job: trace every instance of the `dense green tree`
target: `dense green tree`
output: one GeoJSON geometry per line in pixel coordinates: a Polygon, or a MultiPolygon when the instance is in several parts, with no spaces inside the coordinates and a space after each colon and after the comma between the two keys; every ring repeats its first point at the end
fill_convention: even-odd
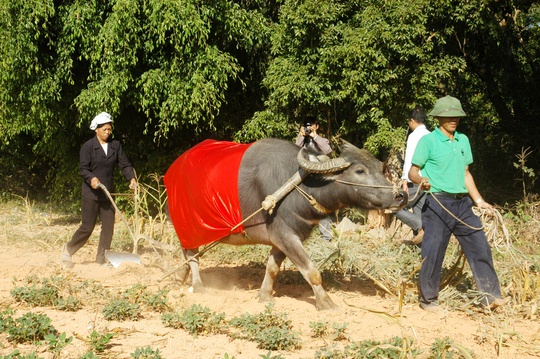
{"type": "MultiPolygon", "coordinates": [[[[234,139],[245,142],[268,136],[294,138],[297,126],[306,115],[318,115],[328,138],[342,137],[368,148],[383,159],[390,149],[403,146],[406,132],[406,116],[415,104],[430,109],[435,99],[448,93],[461,99],[468,116],[460,128],[472,138],[475,155],[475,178],[509,193],[517,173],[513,165],[522,147],[533,149],[527,167],[539,168],[538,148],[540,107],[540,6],[531,0],[412,0],[293,0],[273,1],[251,0],[210,2],[203,0],[99,0],[43,1],[7,0],[0,5],[0,167],[15,168],[18,157],[21,166],[58,195],[78,196],[77,154],[82,142],[93,135],[86,127],[93,116],[105,109],[115,118],[115,135],[125,142],[125,148],[140,173],[162,172],[181,151],[204,138],[234,139]]],[[[12,174],[2,169],[0,175],[12,174]]]]}
{"type": "Polygon", "coordinates": [[[411,108],[418,104],[430,110],[436,98],[449,94],[461,99],[468,116],[460,128],[471,136],[474,143],[477,170],[486,175],[477,177],[496,186],[513,187],[512,163],[521,146],[537,146],[539,127],[523,119],[539,119],[539,108],[538,29],[534,17],[539,8],[530,1],[442,0],[438,1],[374,0],[359,1],[307,0],[287,0],[280,9],[279,22],[272,34],[272,60],[263,83],[268,90],[265,110],[258,113],[237,137],[245,138],[256,129],[264,129],[266,135],[281,135],[294,123],[299,123],[306,114],[315,114],[326,121],[327,134],[341,136],[365,146],[375,153],[386,154],[390,148],[402,146],[405,138],[405,119],[411,108]],[[271,119],[279,120],[272,126],[264,126],[271,119]]]}
{"type": "MultiPolygon", "coordinates": [[[[267,51],[268,21],[259,11],[251,9],[256,3],[240,4],[233,1],[210,2],[193,0],[164,0],[46,1],[8,0],[0,5],[0,133],[3,151],[8,149],[10,142],[28,140],[31,147],[25,154],[38,156],[43,162],[50,163],[49,182],[59,193],[78,192],[77,162],[79,145],[93,134],[87,129],[91,118],[101,111],[109,111],[115,120],[115,132],[126,143],[125,147],[138,168],[148,169],[149,163],[159,170],[158,162],[169,163],[168,159],[193,144],[193,140],[210,136],[230,138],[230,133],[237,130],[258,105],[252,94],[260,79],[267,51]]],[[[268,15],[276,10],[267,6],[268,15]]]]}

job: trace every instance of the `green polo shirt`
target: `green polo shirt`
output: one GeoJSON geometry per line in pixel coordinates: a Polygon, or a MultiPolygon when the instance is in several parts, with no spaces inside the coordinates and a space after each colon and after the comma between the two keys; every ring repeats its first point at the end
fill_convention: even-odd
{"type": "Polygon", "coordinates": [[[438,128],[429,134],[422,137],[417,146],[412,159],[412,164],[419,166],[423,176],[429,178],[432,192],[463,193],[467,193],[468,191],[465,185],[465,170],[466,166],[473,162],[470,143],[466,135],[456,132],[454,134],[454,140],[451,140],[446,136],[438,128]]]}

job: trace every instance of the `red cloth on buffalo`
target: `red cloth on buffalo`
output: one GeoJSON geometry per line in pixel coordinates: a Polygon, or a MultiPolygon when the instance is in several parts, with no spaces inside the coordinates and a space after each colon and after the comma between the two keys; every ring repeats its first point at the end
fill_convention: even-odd
{"type": "Polygon", "coordinates": [[[243,224],[231,232],[232,228],[242,221],[238,192],[238,173],[241,160],[250,144],[240,144],[236,143],[210,140],[205,140],[182,154],[170,167],[164,177],[168,200],[169,214],[177,234],[184,249],[192,249],[218,240],[232,233],[238,233],[244,230],[243,224]]]}

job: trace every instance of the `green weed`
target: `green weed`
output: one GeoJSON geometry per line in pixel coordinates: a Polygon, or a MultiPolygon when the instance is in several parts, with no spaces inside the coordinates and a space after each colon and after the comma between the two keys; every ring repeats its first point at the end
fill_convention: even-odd
{"type": "Polygon", "coordinates": [[[257,314],[244,314],[231,320],[230,324],[238,330],[230,334],[234,338],[249,340],[258,343],[258,348],[270,350],[287,350],[300,347],[299,333],[292,331],[291,321],[286,318],[286,313],[274,313],[273,308],[273,303],[266,306],[264,313],[257,314]]]}
{"type": "Polygon", "coordinates": [[[398,359],[417,356],[419,354],[417,350],[411,348],[412,342],[407,339],[395,337],[384,341],[383,342],[375,340],[367,340],[360,342],[355,342],[345,347],[344,353],[344,357],[354,359],[398,359]]]}
{"type": "Polygon", "coordinates": [[[157,312],[162,313],[170,309],[168,302],[167,296],[169,292],[168,290],[158,290],[158,293],[147,293],[144,297],[143,302],[149,309],[157,312]]]}
{"type": "Polygon", "coordinates": [[[19,350],[16,350],[11,353],[4,356],[0,356],[0,359],[39,359],[39,358],[36,353],[31,353],[27,355],[24,355],[20,354],[19,350]]]}
{"type": "Polygon", "coordinates": [[[134,358],[137,359],[163,359],[163,358],[160,354],[158,349],[155,350],[148,346],[144,348],[137,348],[135,352],[129,355],[134,358]]]}
{"type": "Polygon", "coordinates": [[[63,311],[75,312],[82,308],[82,304],[78,298],[73,296],[67,296],[69,297],[62,298],[58,298],[57,302],[56,303],[56,308],[63,311]]]}
{"type": "Polygon", "coordinates": [[[11,296],[18,302],[24,302],[32,306],[44,307],[45,306],[54,306],[60,296],[57,287],[52,285],[47,279],[40,280],[37,276],[33,276],[26,279],[29,285],[30,286],[16,287],[10,291],[11,296]]]}
{"type": "Polygon", "coordinates": [[[315,354],[315,359],[344,359],[345,357],[343,351],[333,345],[334,346],[328,346],[316,351],[315,354]]]}
{"type": "Polygon", "coordinates": [[[99,357],[94,354],[93,351],[89,351],[79,358],[80,359],[99,359],[99,357]]]}
{"type": "Polygon", "coordinates": [[[319,338],[326,337],[328,334],[328,323],[325,321],[318,320],[320,321],[314,322],[310,322],[309,325],[311,329],[311,337],[315,338],[319,338]]]}
{"type": "Polygon", "coordinates": [[[187,330],[191,335],[196,336],[200,334],[204,335],[211,334],[222,333],[226,330],[225,315],[224,313],[217,314],[208,308],[197,304],[194,304],[180,315],[176,313],[164,313],[162,316],[162,321],[165,326],[178,329],[181,328],[187,330]]]}
{"type": "Polygon", "coordinates": [[[57,334],[57,330],[51,325],[51,319],[44,314],[37,314],[29,312],[25,314],[21,317],[13,320],[6,330],[9,335],[8,340],[18,343],[36,343],[45,339],[45,336],[50,334],[55,335],[57,334]]]}
{"type": "Polygon", "coordinates": [[[280,354],[276,355],[272,355],[272,353],[273,352],[269,351],[264,355],[258,355],[263,359],[284,359],[284,357],[280,354]]]}
{"type": "Polygon", "coordinates": [[[106,320],[115,320],[119,321],[132,320],[139,320],[141,317],[141,309],[139,305],[131,303],[125,299],[118,299],[120,300],[115,300],[109,303],[104,307],[102,311],[103,315],[106,320]]]}
{"type": "Polygon", "coordinates": [[[0,333],[5,331],[14,324],[13,315],[16,313],[14,309],[8,308],[1,312],[0,313],[0,333]]]}
{"type": "MultiPolygon", "coordinates": [[[[94,330],[88,337],[88,342],[94,351],[100,353],[107,349],[109,345],[110,341],[113,337],[114,335],[113,333],[109,333],[101,334],[94,330]]],[[[92,352],[88,352],[87,354],[88,354],[92,352]]]]}
{"type": "Polygon", "coordinates": [[[468,349],[456,343],[448,337],[441,339],[436,339],[432,345],[430,351],[430,359],[470,359],[474,358],[474,354],[468,349]]]}
{"type": "Polygon", "coordinates": [[[332,340],[337,341],[344,340],[348,339],[346,333],[345,333],[348,326],[348,323],[343,323],[341,324],[337,323],[333,323],[332,326],[334,330],[333,337],[332,335],[332,340]]]}
{"type": "Polygon", "coordinates": [[[53,334],[49,334],[45,335],[45,339],[47,342],[47,350],[53,354],[53,358],[59,358],[61,350],[72,342],[73,337],[68,337],[64,331],[59,337],[53,334]]]}
{"type": "Polygon", "coordinates": [[[169,292],[168,290],[160,290],[156,293],[149,293],[146,285],[136,284],[130,288],[126,290],[121,294],[120,298],[128,301],[135,304],[144,304],[150,310],[160,312],[162,313],[170,309],[168,303],[167,296],[169,292]]]}

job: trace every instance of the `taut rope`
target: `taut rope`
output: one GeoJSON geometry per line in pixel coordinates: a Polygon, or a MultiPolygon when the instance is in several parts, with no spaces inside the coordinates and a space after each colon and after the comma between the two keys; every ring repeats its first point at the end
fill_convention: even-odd
{"type": "Polygon", "coordinates": [[[477,228],[478,227],[474,227],[466,223],[456,216],[444,206],[441,203],[433,192],[429,191],[429,193],[441,207],[442,208],[455,219],[462,224],[469,228],[473,230],[479,231],[484,229],[484,226],[477,228]]]}

